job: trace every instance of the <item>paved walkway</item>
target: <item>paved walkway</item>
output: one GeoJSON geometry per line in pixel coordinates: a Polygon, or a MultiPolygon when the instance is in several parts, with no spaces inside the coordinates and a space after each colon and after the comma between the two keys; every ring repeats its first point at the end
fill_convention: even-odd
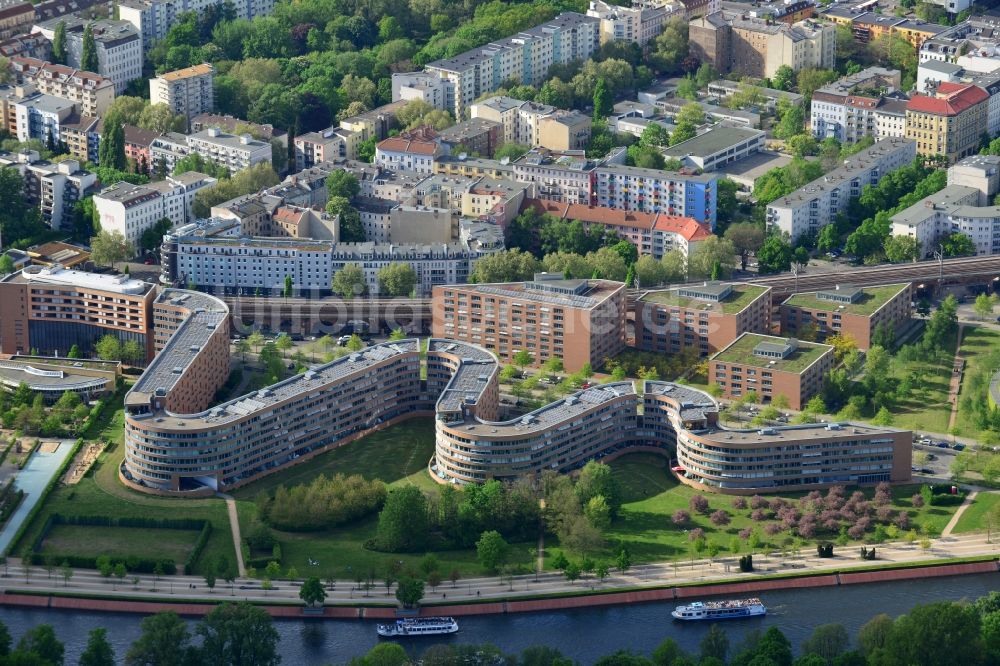
{"type": "Polygon", "coordinates": [[[979,490],[972,490],[968,494],[960,507],[958,508],[942,531],[941,536],[946,537],[950,536],[954,528],[957,524],[959,520],[966,510],[975,500],[979,493],[979,490]]]}
{"type": "Polygon", "coordinates": [[[951,405],[948,427],[949,433],[955,426],[958,413],[958,398],[964,373],[965,360],[960,355],[961,346],[965,327],[965,323],[959,323],[958,327],[956,347],[953,363],[953,371],[950,379],[949,388],[949,402],[951,405]]]}
{"type": "MultiPolygon", "coordinates": [[[[927,543],[926,549],[915,543],[900,542],[877,545],[878,562],[861,560],[857,546],[836,549],[834,558],[819,559],[813,549],[805,549],[801,555],[754,554],[754,573],[740,575],[735,557],[632,566],[623,574],[617,571],[602,582],[592,575],[570,583],[558,572],[519,576],[510,580],[497,577],[466,579],[450,585],[446,583],[425,594],[423,602],[446,603],[569,593],[581,594],[594,590],[704,583],[725,580],[759,580],[765,575],[818,573],[855,568],[869,568],[880,563],[934,562],[942,564],[953,558],[1000,554],[1000,544],[989,542],[985,534],[962,534],[939,538],[927,543]]],[[[107,596],[124,599],[157,595],[166,600],[189,600],[211,602],[240,599],[261,603],[301,603],[298,594],[301,581],[274,580],[272,590],[263,590],[260,580],[240,578],[232,585],[221,584],[210,590],[201,577],[184,575],[162,577],[157,581],[148,575],[137,575],[138,583],[132,584],[130,574],[126,582],[103,578],[95,570],[77,569],[68,582],[58,575],[48,576],[44,568],[17,566],[12,559],[9,576],[0,576],[0,589],[7,591],[30,590],[34,593],[44,592],[107,596]]],[[[327,586],[327,604],[361,603],[395,605],[393,590],[386,591],[380,580],[369,591],[350,581],[341,580],[327,586]]]]}
{"type": "Polygon", "coordinates": [[[0,531],[0,553],[5,552],[21,525],[41,498],[43,491],[58,471],[74,447],[74,441],[68,440],[60,443],[54,452],[35,451],[23,469],[18,472],[14,482],[15,488],[24,491],[25,495],[23,500],[0,531]]]}
{"type": "Polygon", "coordinates": [[[219,497],[223,498],[226,502],[230,525],[235,549],[235,553],[239,576],[246,576],[246,570],[241,546],[242,542],[237,507],[233,497],[223,493],[217,493],[219,497]]]}

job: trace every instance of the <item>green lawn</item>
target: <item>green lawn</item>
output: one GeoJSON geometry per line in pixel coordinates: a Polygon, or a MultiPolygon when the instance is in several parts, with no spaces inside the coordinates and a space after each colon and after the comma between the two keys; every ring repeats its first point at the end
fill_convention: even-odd
{"type": "Polygon", "coordinates": [[[783,344],[785,338],[750,333],[742,336],[713,358],[719,362],[736,363],[749,367],[769,368],[774,370],[792,372],[800,372],[811,365],[825,353],[833,348],[821,344],[799,341],[797,349],[782,359],[754,355],[754,349],[761,343],[783,344]]]}
{"type": "MultiPolygon", "coordinates": [[[[434,450],[434,424],[430,418],[404,422],[340,447],[299,465],[277,473],[236,491],[241,528],[246,532],[256,519],[256,508],[251,500],[261,491],[270,490],[281,484],[292,485],[306,483],[321,474],[360,474],[368,478],[378,478],[393,486],[412,484],[430,492],[438,487],[425,468],[434,450]]],[[[303,576],[308,572],[351,579],[357,571],[365,572],[372,566],[380,573],[390,560],[398,560],[415,567],[423,554],[390,554],[365,550],[364,543],[375,536],[377,517],[373,516],[353,524],[326,531],[299,533],[275,531],[282,547],[282,567],[294,566],[303,576]],[[310,558],[320,564],[315,567],[309,565],[310,558]]],[[[455,567],[463,576],[482,575],[474,549],[458,551],[435,551],[445,575],[455,567]]],[[[528,550],[536,544],[512,545],[512,563],[529,564],[528,550]]]]}
{"type": "Polygon", "coordinates": [[[43,542],[42,555],[54,554],[57,561],[60,555],[69,554],[94,557],[105,555],[115,558],[124,558],[130,556],[149,559],[171,559],[179,565],[186,560],[199,535],[197,530],[109,527],[72,525],[55,525],[43,542]]]}
{"type": "Polygon", "coordinates": [[[856,303],[843,304],[828,300],[823,300],[816,297],[816,292],[812,292],[796,294],[785,301],[786,305],[821,311],[834,312],[845,312],[849,314],[871,315],[907,286],[904,283],[877,287],[863,287],[863,294],[856,303]]]}
{"type": "MultiPolygon", "coordinates": [[[[974,417],[961,398],[967,397],[972,389],[972,376],[979,371],[984,371],[988,381],[983,391],[988,391],[989,379],[996,368],[996,353],[1000,348],[1000,331],[982,326],[965,326],[960,355],[967,361],[960,393],[959,410],[956,426],[959,435],[979,438],[984,434],[976,427],[974,417]]],[[[971,396],[977,399],[981,396],[971,396]]]]}
{"type": "Polygon", "coordinates": [[[370,479],[380,479],[391,485],[412,484],[429,490],[436,485],[427,472],[427,465],[434,450],[434,426],[432,418],[421,418],[398,424],[353,442],[344,445],[287,469],[277,472],[249,485],[236,490],[233,494],[236,498],[250,500],[263,491],[270,491],[279,485],[296,485],[308,482],[322,474],[329,476],[339,473],[358,474],[370,479]]]}
{"type": "Polygon", "coordinates": [[[899,400],[893,411],[893,427],[942,433],[947,433],[951,407],[949,400],[949,388],[952,372],[952,359],[955,349],[954,337],[947,345],[948,357],[939,363],[928,361],[917,361],[910,363],[903,363],[894,358],[892,369],[894,376],[901,378],[911,374],[915,377],[914,387],[910,394],[899,400]]]}
{"type": "MultiPolygon", "coordinates": [[[[1000,494],[980,492],[963,513],[953,530],[954,533],[982,532],[987,530],[987,515],[1000,504],[1000,494]]],[[[997,524],[993,529],[1000,528],[997,524]]]]}
{"type": "MultiPolygon", "coordinates": [[[[700,492],[677,482],[670,473],[666,458],[652,453],[634,453],[622,457],[610,463],[623,489],[624,500],[621,515],[605,533],[609,546],[601,556],[609,559],[614,556],[619,540],[627,546],[636,562],[662,561],[690,556],[687,530],[696,527],[705,530],[708,543],[715,543],[725,552],[741,529],[757,525],[750,517],[750,509],[740,510],[732,508],[733,497],[700,492]],[[710,512],[721,508],[730,514],[731,523],[723,527],[713,526],[706,515],[692,516],[691,523],[683,527],[674,526],[671,515],[679,508],[690,512],[689,499],[696,494],[702,494],[709,502],[710,512]]],[[[911,525],[918,529],[925,525],[931,533],[940,533],[957,507],[933,507],[913,508],[910,498],[920,489],[915,484],[893,488],[893,506],[896,511],[905,510],[909,513],[911,525]]],[[[776,548],[789,537],[788,531],[772,537],[761,536],[776,548]]],[[[794,501],[804,493],[785,493],[779,496],[794,501]]],[[[869,499],[874,493],[871,487],[863,490],[869,499]]],[[[817,538],[826,539],[837,535],[821,534],[817,538]]],[[[803,540],[809,546],[814,540],[803,540]]],[[[848,496],[854,489],[848,487],[848,496]]],[[[548,556],[554,554],[547,548],[548,556]]]]}
{"type": "MultiPolygon", "coordinates": [[[[18,555],[33,542],[49,515],[57,513],[67,516],[141,517],[171,519],[180,516],[196,520],[210,520],[213,525],[212,533],[196,567],[200,569],[203,563],[213,562],[222,554],[232,562],[235,554],[226,507],[222,499],[179,499],[155,497],[133,491],[122,485],[118,479],[117,470],[124,456],[123,431],[123,413],[120,409],[109,413],[98,435],[106,437],[112,443],[84,478],[75,486],[57,486],[48,497],[33,521],[13,550],[18,555]]],[[[147,529],[120,528],[124,535],[121,540],[122,554],[137,554],[149,546],[142,543],[142,535],[147,529]]],[[[177,562],[182,565],[184,557],[177,562]]]]}

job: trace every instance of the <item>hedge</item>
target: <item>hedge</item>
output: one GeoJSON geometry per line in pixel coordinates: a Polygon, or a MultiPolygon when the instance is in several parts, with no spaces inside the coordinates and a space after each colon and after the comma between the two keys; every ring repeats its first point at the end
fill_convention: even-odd
{"type": "Polygon", "coordinates": [[[184,564],[184,570],[186,574],[191,574],[195,564],[203,551],[211,535],[213,527],[210,521],[205,520],[198,538],[194,546],[190,552],[184,564]]]}
{"type": "Polygon", "coordinates": [[[25,533],[37,517],[44,505],[48,496],[64,475],[83,444],[83,439],[77,439],[70,453],[42,491],[37,502],[21,524],[12,539],[3,553],[4,557],[9,556],[23,537],[25,533]]]}
{"type": "MultiPolygon", "coordinates": [[[[76,525],[110,527],[175,529],[182,530],[200,530],[200,534],[185,563],[185,571],[188,572],[203,551],[212,530],[212,523],[206,520],[184,519],[158,519],[143,517],[134,517],[112,518],[105,516],[65,516],[55,513],[49,516],[39,533],[28,549],[28,556],[34,564],[43,563],[44,558],[40,552],[44,542],[53,527],[57,525],[76,525]]],[[[129,557],[114,559],[113,563],[123,562],[129,571],[140,573],[153,573],[157,564],[161,565],[164,574],[171,575],[177,572],[176,562],[169,559],[155,559],[129,557]]],[[[83,568],[97,568],[97,556],[92,557],[72,555],[64,556],[58,556],[69,562],[71,566],[83,568]]]]}

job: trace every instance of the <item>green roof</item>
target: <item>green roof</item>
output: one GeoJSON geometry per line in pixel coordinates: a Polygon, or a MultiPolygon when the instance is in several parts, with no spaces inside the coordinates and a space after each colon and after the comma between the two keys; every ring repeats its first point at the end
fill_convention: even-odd
{"type": "Polygon", "coordinates": [[[777,359],[754,355],[754,350],[761,342],[782,343],[786,338],[756,334],[746,333],[715,355],[711,360],[727,363],[733,363],[753,367],[768,367],[775,370],[796,373],[800,373],[833,347],[828,345],[799,341],[797,349],[784,359],[777,359]]]}
{"type": "Polygon", "coordinates": [[[809,292],[793,295],[782,304],[821,311],[846,313],[866,316],[872,314],[886,303],[907,286],[907,282],[889,285],[863,288],[863,296],[855,303],[842,303],[817,298],[816,292],[809,292]]]}
{"type": "Polygon", "coordinates": [[[721,306],[722,311],[727,314],[734,314],[741,311],[767,291],[769,288],[747,284],[739,283],[731,285],[733,291],[722,301],[718,302],[678,296],[677,288],[647,292],[641,296],[639,300],[664,305],[670,305],[685,308],[702,308],[710,311],[717,305],[721,306]]]}

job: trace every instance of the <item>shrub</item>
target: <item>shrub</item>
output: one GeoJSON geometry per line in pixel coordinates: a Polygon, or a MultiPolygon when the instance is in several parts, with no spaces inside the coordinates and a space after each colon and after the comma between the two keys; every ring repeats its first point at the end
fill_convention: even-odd
{"type": "Polygon", "coordinates": [[[690,519],[690,515],[686,510],[678,509],[674,511],[672,518],[672,522],[676,525],[682,525],[687,523],[690,519]]]}
{"type": "Polygon", "coordinates": [[[339,474],[331,478],[321,475],[309,483],[291,487],[279,486],[272,497],[261,498],[258,502],[258,508],[263,519],[276,528],[288,531],[313,531],[327,529],[353,521],[379,510],[385,502],[387,494],[386,485],[381,480],[367,480],[359,475],[346,476],[339,474]]]}
{"type": "Polygon", "coordinates": [[[753,560],[752,555],[748,554],[740,557],[739,562],[739,567],[741,572],[752,572],[754,569],[753,564],[753,560]]]}
{"type": "Polygon", "coordinates": [[[702,514],[707,512],[709,508],[709,503],[707,499],[701,495],[693,495],[689,501],[689,506],[692,512],[702,514]]]}
{"type": "Polygon", "coordinates": [[[753,509],[765,509],[769,508],[769,504],[767,500],[761,496],[755,494],[750,501],[750,507],[753,509]]]}
{"type": "Polygon", "coordinates": [[[732,501],[732,505],[733,509],[738,510],[745,510],[748,506],[746,498],[741,497],[737,497],[732,501]]]}
{"type": "Polygon", "coordinates": [[[817,544],[817,553],[818,557],[823,558],[831,558],[835,555],[833,553],[833,548],[834,548],[832,543],[825,543],[817,544]]]}
{"type": "Polygon", "coordinates": [[[718,526],[722,526],[730,524],[730,518],[729,513],[721,509],[716,511],[711,514],[710,519],[713,525],[718,526]]]}

